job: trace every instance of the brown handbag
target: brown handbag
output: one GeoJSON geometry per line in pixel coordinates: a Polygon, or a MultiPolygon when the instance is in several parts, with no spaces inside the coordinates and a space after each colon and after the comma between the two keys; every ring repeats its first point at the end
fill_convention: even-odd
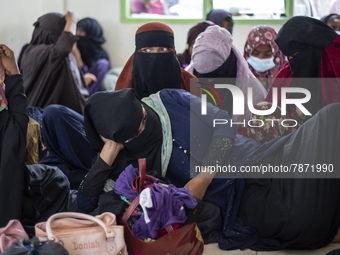
{"type": "MultiPolygon", "coordinates": [[[[146,242],[138,238],[134,237],[126,222],[137,207],[139,203],[139,194],[130,205],[122,217],[120,222],[124,227],[124,234],[125,240],[129,254],[136,255],[198,255],[203,253],[204,247],[202,236],[195,222],[184,226],[174,230],[171,225],[166,227],[168,233],[154,241],[150,242],[146,242]]],[[[153,176],[146,175],[146,159],[139,159],[139,176],[134,179],[132,185],[133,190],[140,193],[145,188],[153,185],[157,185],[156,180],[153,176]]]]}

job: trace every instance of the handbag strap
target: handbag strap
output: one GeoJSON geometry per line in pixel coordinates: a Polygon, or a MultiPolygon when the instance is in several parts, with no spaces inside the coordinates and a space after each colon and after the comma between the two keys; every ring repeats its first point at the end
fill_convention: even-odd
{"type": "Polygon", "coordinates": [[[122,221],[126,223],[128,219],[129,219],[133,212],[137,207],[139,204],[139,199],[140,195],[138,195],[132,202],[127,209],[121,219],[122,221]]]}
{"type": "Polygon", "coordinates": [[[151,187],[153,184],[157,182],[156,178],[152,176],[148,175],[146,175],[146,159],[144,158],[142,158],[138,160],[139,166],[139,176],[135,178],[132,182],[132,189],[135,193],[139,193],[142,192],[143,189],[147,187],[151,187]]]}
{"type": "MultiPolygon", "coordinates": [[[[138,160],[139,166],[139,176],[134,179],[132,183],[132,188],[134,192],[139,193],[145,188],[147,187],[151,187],[151,186],[158,181],[153,176],[147,175],[146,174],[146,160],[147,159],[143,158],[138,160]],[[145,181],[149,181],[151,183],[145,183],[145,181]]],[[[135,196],[137,197],[131,202],[121,219],[125,224],[130,217],[139,204],[139,201],[140,195],[135,196]]],[[[165,228],[169,234],[170,233],[174,231],[173,227],[170,225],[166,226],[165,228]]]]}
{"type": "Polygon", "coordinates": [[[95,222],[103,228],[106,236],[106,238],[112,238],[115,236],[115,232],[111,230],[111,228],[104,223],[104,222],[97,218],[93,216],[81,213],[67,212],[63,212],[65,213],[57,213],[51,216],[47,221],[46,226],[46,230],[47,236],[49,240],[53,240],[56,238],[55,237],[52,231],[51,225],[53,221],[59,218],[70,218],[88,220],[95,222]]]}

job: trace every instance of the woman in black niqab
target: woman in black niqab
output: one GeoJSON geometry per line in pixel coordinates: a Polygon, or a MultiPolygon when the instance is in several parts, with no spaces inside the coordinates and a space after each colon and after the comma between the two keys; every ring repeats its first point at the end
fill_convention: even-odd
{"type": "Polygon", "coordinates": [[[133,89],[125,89],[115,92],[98,92],[89,99],[86,105],[84,115],[85,129],[87,138],[93,149],[98,152],[102,150],[104,143],[100,136],[124,145],[124,149],[120,151],[114,163],[112,177],[114,180],[127,165],[132,164],[137,167],[139,158],[146,158],[148,170],[156,170],[159,174],[161,171],[161,150],[163,137],[162,134],[162,127],[158,115],[149,107],[138,99],[133,89]],[[138,130],[143,119],[143,107],[146,111],[146,118],[145,129],[137,136],[138,130]],[[110,110],[108,112],[108,105],[110,110]]]}

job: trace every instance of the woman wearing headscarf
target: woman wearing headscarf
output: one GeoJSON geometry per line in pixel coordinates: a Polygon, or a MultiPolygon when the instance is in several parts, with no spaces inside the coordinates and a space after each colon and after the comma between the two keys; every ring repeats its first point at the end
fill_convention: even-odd
{"type": "Polygon", "coordinates": [[[20,221],[29,235],[34,235],[34,226],[37,222],[47,220],[48,217],[55,213],[67,210],[68,206],[69,184],[68,180],[58,168],[39,164],[25,166],[25,151],[28,117],[26,113],[27,103],[27,99],[24,93],[23,82],[22,77],[17,67],[13,52],[7,46],[0,44],[0,203],[2,210],[0,210],[0,228],[5,226],[9,220],[16,219],[20,221]]]}
{"type": "MultiPolygon", "coordinates": [[[[325,106],[332,103],[340,101],[340,84],[339,79],[333,79],[340,77],[340,38],[334,30],[323,22],[313,18],[301,16],[297,16],[288,20],[281,28],[275,40],[283,54],[288,57],[288,61],[279,72],[270,89],[267,96],[266,101],[272,102],[273,94],[272,92],[273,88],[278,88],[277,96],[279,106],[281,102],[281,87],[298,87],[307,89],[311,94],[311,98],[304,106],[313,114],[325,106]]],[[[294,107],[287,113],[294,118],[301,119],[300,111],[294,107]]],[[[288,95],[288,98],[299,98],[299,94],[293,93],[288,95]]]]}
{"type": "Polygon", "coordinates": [[[102,83],[105,75],[109,69],[109,57],[106,51],[101,46],[105,41],[100,24],[94,19],[90,18],[84,18],[77,23],[77,35],[79,39],[76,44],[76,48],[74,48],[72,52],[74,55],[79,66],[82,70],[84,74],[84,79],[89,90],[89,94],[91,95],[101,89],[102,83]],[[79,55],[77,52],[77,47],[79,50],[79,55]]]}
{"type": "Polygon", "coordinates": [[[226,29],[232,34],[233,30],[234,22],[232,18],[232,14],[227,11],[222,9],[213,9],[207,13],[206,18],[207,21],[210,21],[219,26],[226,29]]]}
{"type": "Polygon", "coordinates": [[[139,27],[135,35],[136,46],[134,54],[128,60],[118,78],[115,89],[116,90],[127,88],[134,88],[138,96],[142,98],[151,94],[155,93],[164,88],[174,88],[183,89],[196,95],[200,95],[200,91],[196,86],[190,87],[190,79],[195,78],[196,77],[181,68],[176,56],[174,41],[174,32],[169,26],[161,22],[154,21],[152,22],[148,22],[139,27]]]}
{"type": "Polygon", "coordinates": [[[340,225],[339,211],[340,207],[339,202],[340,186],[338,177],[340,173],[335,170],[339,168],[338,153],[340,144],[338,132],[340,104],[334,104],[325,108],[296,132],[261,145],[254,140],[236,134],[236,126],[222,125],[213,126],[213,119],[230,119],[227,112],[207,103],[207,115],[201,115],[201,99],[183,90],[165,89],[144,99],[140,100],[131,88],[113,92],[99,92],[90,98],[85,108],[85,128],[87,137],[93,149],[100,153],[92,167],[80,186],[77,201],[82,209],[89,211],[98,206],[98,199],[104,192],[115,188],[111,184],[128,164],[135,166],[139,157],[146,157],[147,171],[156,170],[161,176],[165,176],[178,187],[187,187],[194,196],[217,205],[221,208],[224,222],[220,227],[219,247],[223,249],[242,249],[251,247],[260,250],[272,250],[288,248],[305,249],[315,249],[326,245],[332,241],[340,225]],[[297,173],[273,172],[265,178],[239,171],[244,166],[257,166],[262,164],[276,166],[308,163],[312,164],[323,162],[334,166],[334,178],[326,178],[306,179],[310,176],[304,170],[297,173]],[[197,171],[197,166],[217,166],[234,166],[236,171],[225,174],[197,171]],[[315,134],[325,134],[323,139],[315,139],[315,134]]]}
{"type": "Polygon", "coordinates": [[[207,28],[207,27],[212,25],[212,23],[208,21],[201,21],[197,23],[189,30],[187,37],[187,49],[182,53],[177,54],[177,58],[179,61],[182,68],[186,68],[189,64],[191,60],[192,48],[195,42],[196,37],[207,28]]]}
{"type": "Polygon", "coordinates": [[[16,66],[13,52],[6,45],[0,45],[0,139],[1,143],[0,156],[0,203],[3,210],[0,210],[0,228],[5,226],[9,220],[14,219],[21,220],[22,212],[23,196],[25,181],[25,154],[26,134],[28,121],[28,117],[25,113],[27,104],[27,100],[24,94],[22,83],[22,78],[16,66]]]}
{"type": "Polygon", "coordinates": [[[340,35],[340,15],[332,13],[332,14],[327,15],[321,18],[320,20],[329,26],[333,29],[340,35]]]}
{"type": "Polygon", "coordinates": [[[277,45],[275,41],[277,34],[275,30],[271,26],[260,25],[255,27],[249,32],[246,43],[244,49],[244,57],[247,61],[250,69],[254,75],[258,78],[268,92],[273,80],[281,68],[286,62],[285,58],[277,45]]]}
{"type": "MultiPolygon", "coordinates": [[[[253,105],[265,99],[267,92],[258,80],[254,76],[249,69],[247,63],[241,54],[233,44],[233,40],[231,35],[227,30],[217,26],[210,26],[196,38],[196,41],[193,47],[192,60],[192,69],[188,71],[193,73],[197,78],[228,78],[228,82],[236,86],[241,89],[245,98],[247,98],[248,92],[248,88],[251,87],[253,95],[253,105]]],[[[225,89],[215,89],[221,97],[223,106],[222,107],[230,113],[232,113],[233,98],[227,93],[225,89]]],[[[240,115],[233,115],[233,120],[240,121],[244,120],[248,121],[250,114],[247,103],[247,100],[244,100],[245,113],[244,116],[240,115]]]]}
{"type": "Polygon", "coordinates": [[[65,16],[57,13],[49,13],[42,16],[34,23],[35,27],[30,45],[26,49],[22,58],[21,66],[24,82],[25,92],[28,98],[28,106],[37,106],[43,108],[51,104],[59,104],[64,105],[82,114],[86,99],[89,93],[77,64],[71,52],[73,46],[77,39],[76,35],[76,29],[77,15],[71,12],[67,12],[65,16]]]}

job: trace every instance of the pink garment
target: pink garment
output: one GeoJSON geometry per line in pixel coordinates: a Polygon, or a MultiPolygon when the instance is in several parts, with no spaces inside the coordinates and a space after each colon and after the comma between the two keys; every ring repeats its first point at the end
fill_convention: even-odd
{"type": "Polygon", "coordinates": [[[260,25],[254,27],[249,33],[246,43],[244,47],[244,58],[247,60],[256,48],[261,45],[268,45],[271,47],[274,59],[275,66],[272,68],[264,72],[259,72],[255,70],[252,66],[248,64],[249,68],[252,72],[260,81],[264,85],[267,91],[269,89],[274,79],[281,68],[287,61],[274,40],[276,38],[277,34],[275,30],[271,26],[260,25]]]}
{"type": "Polygon", "coordinates": [[[7,109],[7,104],[8,104],[7,100],[5,96],[5,82],[4,84],[5,76],[5,69],[4,69],[0,57],[0,111],[7,109]]]}
{"type": "Polygon", "coordinates": [[[241,89],[245,98],[244,103],[245,115],[234,115],[232,120],[239,121],[248,120],[250,116],[250,112],[248,108],[247,99],[248,94],[247,89],[252,86],[253,92],[253,104],[255,105],[266,98],[267,92],[259,81],[248,68],[248,64],[238,49],[233,44],[233,40],[231,34],[225,29],[218,26],[210,26],[196,38],[192,53],[192,60],[187,71],[193,73],[193,69],[195,69],[200,73],[208,73],[213,71],[220,67],[228,58],[232,49],[237,59],[237,75],[236,86],[241,89]]]}
{"type": "Polygon", "coordinates": [[[18,220],[10,220],[8,224],[4,227],[0,229],[0,253],[1,253],[6,249],[13,245],[15,241],[19,240],[20,239],[29,239],[28,235],[27,234],[18,220]]]}
{"type": "Polygon", "coordinates": [[[131,13],[135,14],[144,13],[148,13],[155,14],[164,15],[164,12],[162,2],[161,4],[160,0],[152,1],[150,2],[149,6],[147,6],[140,0],[130,0],[131,13]]]}

